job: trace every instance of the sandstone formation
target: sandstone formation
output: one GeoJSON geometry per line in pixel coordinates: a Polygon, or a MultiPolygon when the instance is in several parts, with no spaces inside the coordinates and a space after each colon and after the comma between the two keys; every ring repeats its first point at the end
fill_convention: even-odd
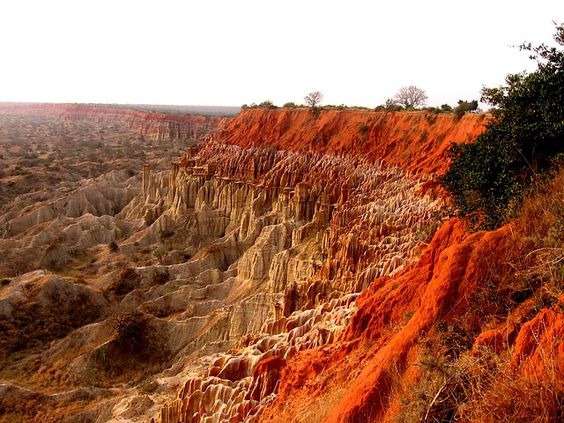
{"type": "Polygon", "coordinates": [[[235,144],[245,147],[265,144],[278,148],[294,151],[328,153],[338,155],[346,154],[371,160],[378,160],[400,167],[406,171],[429,174],[444,172],[448,166],[446,151],[451,143],[463,143],[472,141],[484,130],[489,118],[486,114],[467,114],[457,120],[450,114],[435,114],[428,112],[385,112],[335,110],[323,111],[319,116],[307,109],[285,109],[281,110],[261,109],[250,109],[242,112],[239,118],[227,121],[220,128],[218,136],[223,142],[235,144]]]}
{"type": "MultiPolygon", "coordinates": [[[[482,317],[488,313],[486,309],[478,310],[482,315],[474,316],[468,301],[478,291],[491,270],[492,256],[505,257],[511,245],[511,228],[506,226],[496,231],[468,234],[460,221],[455,219],[447,222],[438,230],[432,241],[416,264],[395,276],[376,279],[357,301],[357,309],[338,342],[313,354],[309,351],[296,357],[281,373],[279,397],[263,415],[263,421],[287,421],[298,415],[305,421],[349,422],[372,421],[393,421],[398,415],[398,396],[403,386],[413,386],[417,379],[413,371],[418,368],[417,361],[422,353],[421,340],[439,322],[455,322],[459,316],[482,317]],[[332,374],[332,381],[327,382],[327,374],[332,374]]],[[[512,378],[525,378],[550,385],[554,380],[558,385],[563,379],[564,369],[561,365],[564,348],[562,344],[562,297],[560,302],[543,309],[529,321],[510,319],[514,327],[514,335],[504,341],[514,344],[512,378]]],[[[475,341],[473,349],[477,355],[500,340],[491,331],[484,331],[475,341]]],[[[478,332],[483,331],[484,320],[473,320],[462,323],[478,332]]],[[[526,302],[523,310],[530,310],[531,302],[526,302]]],[[[493,262],[497,266],[502,265],[502,260],[493,262]]]]}
{"type": "MultiPolygon", "coordinates": [[[[231,119],[167,116],[133,110],[70,105],[34,108],[33,113],[58,117],[72,129],[85,121],[116,122],[137,133],[163,142],[195,135],[199,141],[185,146],[184,153],[163,167],[161,149],[134,174],[117,170],[95,175],[65,189],[16,196],[0,216],[0,248],[8,258],[25,257],[32,267],[0,281],[0,325],[18,344],[0,337],[0,409],[10,416],[36,421],[138,422],[183,423],[193,422],[332,421],[355,422],[393,420],[401,410],[400,389],[421,377],[416,364],[427,348],[422,341],[444,326],[446,334],[459,323],[474,339],[467,357],[480,354],[483,347],[505,349],[511,343],[516,374],[544,377],[548,369],[542,355],[551,347],[562,353],[562,319],[558,304],[552,303],[535,310],[532,298],[523,301],[522,315],[486,328],[469,305],[473,295],[483,295],[482,284],[511,251],[513,227],[471,234],[461,220],[449,218],[448,200],[428,189],[447,165],[446,150],[450,142],[469,142],[482,131],[489,117],[469,114],[457,120],[452,115],[415,112],[322,111],[250,109],[231,119]]],[[[28,105],[16,113],[31,113],[28,105]]],[[[484,306],[483,314],[496,314],[484,306]]]]}
{"type": "MultiPolygon", "coordinates": [[[[216,212],[228,217],[218,229],[216,220],[207,231],[198,231],[200,236],[223,235],[214,249],[214,256],[220,258],[229,274],[227,300],[242,302],[242,306],[231,306],[228,335],[232,343],[244,337],[246,346],[236,355],[214,359],[209,370],[186,383],[179,400],[163,409],[162,421],[199,421],[207,416],[217,421],[254,419],[276,391],[276,367],[299,351],[330,342],[337,336],[353,310],[355,293],[361,291],[374,277],[395,273],[412,257],[425,238],[425,230],[440,221],[442,201],[420,194],[423,182],[410,178],[398,169],[360,159],[240,147],[208,142],[197,154],[184,157],[174,180],[145,181],[146,193],[153,203],[159,198],[168,198],[173,207],[161,213],[163,206],[151,205],[152,213],[161,214],[155,223],[169,216],[163,223],[204,211],[209,216],[216,212]],[[334,183],[327,185],[327,177],[334,183]]],[[[209,223],[208,219],[196,217],[196,221],[209,223]]]]}

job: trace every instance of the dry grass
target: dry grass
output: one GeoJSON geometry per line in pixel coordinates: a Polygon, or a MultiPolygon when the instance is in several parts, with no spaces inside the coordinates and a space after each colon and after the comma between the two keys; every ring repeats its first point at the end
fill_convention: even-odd
{"type": "MultiPolygon", "coordinates": [[[[533,380],[525,377],[517,372],[505,361],[500,361],[498,367],[490,373],[482,373],[473,389],[472,396],[459,410],[462,420],[476,422],[536,422],[540,423],[561,422],[564,418],[564,394],[558,385],[559,381],[554,377],[548,377],[541,380],[533,380]]],[[[552,356],[546,356],[549,365],[553,365],[558,357],[552,356]]]]}
{"type": "Polygon", "coordinates": [[[550,182],[537,188],[537,193],[529,197],[525,200],[519,217],[516,223],[516,229],[515,236],[516,240],[520,240],[524,250],[519,260],[514,263],[518,276],[525,279],[539,281],[542,286],[543,295],[556,298],[564,292],[564,167],[562,167],[550,182]]]}
{"type": "Polygon", "coordinates": [[[543,369],[541,377],[526,376],[521,366],[515,364],[512,344],[520,327],[535,317],[544,308],[563,311],[555,306],[564,292],[564,167],[549,180],[540,186],[525,200],[518,216],[512,223],[512,245],[505,256],[493,258],[490,268],[484,275],[481,285],[470,298],[468,312],[454,321],[438,323],[420,343],[419,378],[414,386],[407,386],[398,371],[396,395],[401,399],[400,411],[397,416],[398,422],[449,422],[460,421],[483,422],[553,422],[564,420],[564,396],[562,376],[558,369],[558,349],[562,344],[562,339],[554,339],[549,346],[540,342],[542,329],[533,334],[540,362],[535,365],[543,369]],[[471,350],[474,338],[482,331],[490,327],[500,327],[511,319],[517,330],[499,354],[486,348],[471,350]]]}
{"type": "Polygon", "coordinates": [[[541,380],[527,378],[511,365],[511,349],[499,355],[488,349],[473,352],[467,351],[455,359],[449,358],[445,347],[437,337],[433,336],[423,341],[422,349],[423,353],[418,365],[420,374],[416,385],[398,384],[397,392],[401,399],[400,411],[396,417],[396,421],[404,423],[419,422],[453,422],[457,421],[478,422],[535,422],[544,423],[562,421],[564,406],[564,394],[559,386],[559,377],[555,367],[557,356],[554,349],[546,349],[543,359],[547,368],[552,370],[541,380]]]}
{"type": "Polygon", "coordinates": [[[9,257],[5,257],[3,263],[0,263],[0,275],[8,277],[16,277],[26,273],[33,270],[33,266],[28,257],[24,255],[12,255],[9,257]]]}

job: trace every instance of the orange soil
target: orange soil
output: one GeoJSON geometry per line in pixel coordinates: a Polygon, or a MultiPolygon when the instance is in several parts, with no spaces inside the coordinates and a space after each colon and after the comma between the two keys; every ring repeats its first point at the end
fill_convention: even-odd
{"type": "Polygon", "coordinates": [[[243,147],[256,146],[270,146],[281,149],[339,154],[351,154],[374,160],[381,160],[415,173],[442,173],[448,168],[448,161],[445,153],[452,142],[461,143],[470,142],[483,132],[488,121],[487,115],[467,114],[457,121],[452,114],[434,114],[426,112],[391,112],[356,110],[331,110],[321,111],[318,116],[306,109],[271,109],[257,108],[243,111],[233,119],[224,121],[216,137],[222,142],[236,144],[243,147]]]}
{"type": "MultiPolygon", "coordinates": [[[[291,417],[290,410],[320,409],[316,421],[335,422],[357,422],[390,421],[397,410],[397,380],[393,376],[399,373],[404,381],[413,379],[413,364],[417,362],[417,341],[437,322],[462,315],[468,306],[467,301],[484,280],[492,262],[502,262],[511,245],[511,227],[507,225],[495,231],[469,234],[460,220],[452,218],[440,228],[416,264],[395,277],[378,279],[358,298],[358,308],[340,342],[320,350],[301,352],[283,369],[279,396],[262,417],[262,421],[284,421],[291,417]]],[[[519,328],[512,357],[513,363],[521,376],[543,381],[549,371],[555,373],[558,381],[564,381],[564,318],[558,310],[564,302],[543,309],[531,320],[519,328]],[[546,368],[548,352],[556,359],[557,367],[546,368]]]]}

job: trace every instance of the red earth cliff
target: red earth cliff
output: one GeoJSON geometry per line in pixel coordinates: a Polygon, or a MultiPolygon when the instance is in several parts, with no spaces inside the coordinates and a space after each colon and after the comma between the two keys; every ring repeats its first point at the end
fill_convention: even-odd
{"type": "MultiPolygon", "coordinates": [[[[376,279],[357,301],[358,308],[340,340],[334,344],[321,349],[304,351],[288,363],[281,373],[281,385],[278,398],[263,414],[261,421],[290,421],[292,415],[300,414],[302,421],[345,422],[365,422],[396,421],[405,389],[413,391],[421,375],[424,339],[430,335],[432,353],[439,355],[439,343],[429,334],[437,331],[436,327],[462,321],[466,331],[480,334],[473,342],[473,355],[486,348],[499,349],[499,342],[514,346],[509,351],[510,366],[506,378],[536,390],[549,384],[551,399],[557,403],[564,388],[564,321],[562,296],[553,304],[547,304],[536,314],[534,305],[527,301],[507,318],[507,322],[493,330],[485,330],[485,322],[481,317],[488,314],[488,302],[481,310],[471,310],[469,300],[484,292],[483,283],[490,278],[492,272],[500,272],[512,248],[512,226],[508,225],[491,232],[468,233],[461,220],[451,219],[439,229],[417,263],[397,276],[376,279]]],[[[513,386],[506,392],[508,384],[493,379],[492,390],[500,389],[492,398],[510,394],[508,408],[514,407],[513,403],[526,400],[516,397],[522,393],[513,386]]],[[[501,421],[493,413],[489,416],[471,417],[470,421],[501,421]]],[[[553,421],[551,416],[538,416],[538,421],[553,421]]],[[[509,398],[498,399],[501,404],[509,398]]]]}
{"type": "Polygon", "coordinates": [[[448,165],[446,154],[448,148],[452,142],[462,143],[472,141],[484,130],[489,118],[483,114],[467,114],[458,120],[451,114],[434,114],[426,112],[395,112],[352,110],[324,110],[316,114],[306,109],[271,109],[257,108],[242,111],[237,117],[220,125],[216,138],[221,142],[247,147],[270,146],[280,149],[295,151],[353,155],[371,160],[380,160],[400,167],[407,171],[418,173],[440,173],[445,171],[448,165]]]}
{"type": "MultiPolygon", "coordinates": [[[[283,309],[289,311],[316,306],[337,292],[358,292],[365,288],[344,331],[331,333],[337,341],[321,342],[316,346],[301,344],[298,350],[269,351],[254,364],[238,358],[234,363],[247,363],[243,375],[250,375],[243,402],[236,403],[215,393],[227,391],[228,382],[216,383],[217,369],[211,368],[206,379],[190,379],[179,394],[179,400],[163,409],[161,422],[202,422],[201,407],[212,410],[201,398],[203,392],[217,400],[217,409],[230,409],[235,421],[366,422],[393,421],[418,421],[423,416],[405,408],[418,406],[417,390],[410,391],[409,385],[420,386],[437,375],[420,365],[430,356],[437,360],[449,358],[448,367],[464,375],[474,373],[460,370],[459,356],[479,367],[468,357],[475,353],[479,362],[482,349],[496,349],[496,344],[503,343],[502,352],[511,348],[508,370],[493,370],[484,395],[499,392],[510,399],[515,386],[502,385],[505,380],[519,380],[522,388],[540,392],[536,383],[562,380],[562,369],[553,363],[562,361],[562,318],[558,303],[546,302],[539,307],[531,298],[520,300],[524,292],[504,292],[496,275],[512,275],[507,258],[514,253],[514,230],[510,224],[495,231],[470,233],[460,219],[452,219],[443,224],[415,264],[404,270],[382,277],[382,270],[372,271],[383,258],[375,255],[383,246],[376,241],[392,227],[378,228],[379,220],[370,217],[376,209],[351,204],[333,213],[323,244],[329,247],[318,270],[297,291],[290,286],[285,288],[283,309]],[[508,297],[517,298],[508,319],[500,311],[508,297]],[[548,353],[553,359],[547,363],[544,359],[548,353]]],[[[470,142],[483,131],[489,118],[484,115],[467,115],[459,120],[448,114],[434,115],[423,112],[387,113],[383,112],[323,110],[316,114],[304,109],[251,109],[222,124],[209,143],[195,156],[187,154],[181,164],[192,172],[209,175],[220,170],[226,180],[247,180],[277,196],[280,191],[292,189],[300,204],[307,204],[306,197],[321,198],[320,203],[337,207],[353,195],[384,204],[384,197],[377,199],[377,190],[369,186],[363,197],[359,188],[349,189],[353,180],[345,176],[351,169],[381,162],[383,168],[414,172],[422,182],[441,174],[448,166],[446,152],[451,142],[470,142]],[[300,166],[315,174],[296,184],[300,166]],[[333,168],[342,160],[343,169],[333,168]]],[[[427,389],[432,394],[422,412],[432,421],[442,421],[436,405],[447,401],[439,396],[451,390],[440,386],[427,389]]],[[[457,380],[452,390],[457,392],[467,386],[457,380]]],[[[407,203],[407,197],[395,206],[398,210],[407,203]]],[[[483,421],[483,416],[477,415],[466,420],[483,421]]],[[[552,390],[547,400],[554,400],[557,390],[552,390]]],[[[534,415],[535,411],[528,410],[524,415],[534,415]]]]}
{"type": "MultiPolygon", "coordinates": [[[[470,233],[461,220],[453,219],[443,225],[415,265],[395,276],[378,278],[362,294],[356,304],[358,308],[340,339],[335,343],[301,352],[286,362],[261,362],[257,367],[261,374],[280,380],[277,397],[260,416],[260,421],[343,422],[416,421],[424,416],[425,420],[441,421],[440,413],[449,413],[468,402],[460,411],[468,421],[496,421],[533,416],[539,421],[553,421],[558,412],[564,386],[564,319],[562,313],[562,297],[545,299],[542,288],[518,288],[523,272],[513,268],[524,234],[516,235],[512,224],[494,231],[470,233]],[[435,374],[422,365],[430,357],[437,360],[449,359],[447,367],[452,372],[442,386],[432,387],[422,414],[409,414],[424,394],[425,380],[435,374]],[[479,386],[481,402],[470,396],[463,400],[454,394],[469,386],[479,386]],[[484,367],[484,351],[495,351],[498,364],[484,367]],[[442,410],[440,404],[449,402],[440,396],[449,395],[459,401],[442,410]]],[[[216,140],[244,147],[268,147],[299,152],[314,152],[365,158],[370,161],[381,161],[420,175],[441,175],[448,167],[447,150],[451,142],[470,142],[485,130],[489,117],[469,114],[458,120],[449,114],[433,115],[423,112],[405,112],[321,111],[318,115],[303,109],[285,110],[251,109],[223,125],[216,134],[216,140]]]]}
{"type": "Polygon", "coordinates": [[[518,219],[494,231],[471,232],[462,219],[452,219],[444,197],[427,194],[448,164],[445,153],[451,142],[471,142],[487,125],[488,116],[468,115],[456,120],[452,115],[421,112],[386,113],[362,110],[251,109],[219,124],[221,129],[194,143],[189,131],[201,116],[173,114],[165,118],[152,111],[93,105],[22,105],[20,109],[0,105],[3,136],[18,143],[7,143],[3,153],[14,162],[10,172],[29,163],[37,170],[66,152],[70,170],[90,166],[74,188],[16,195],[8,211],[0,217],[0,244],[6,269],[14,263],[25,270],[0,280],[0,352],[15,362],[0,370],[0,421],[122,421],[172,423],[230,422],[533,421],[561,421],[564,372],[563,266],[564,170],[539,194],[526,200],[518,219]],[[116,171],[114,163],[98,177],[89,174],[104,157],[132,162],[144,172],[116,171]],[[92,133],[107,144],[83,143],[92,133]],[[152,139],[190,141],[145,143],[145,135],[152,139]],[[134,334],[119,328],[124,317],[134,334]],[[53,141],[48,152],[44,141],[53,141]]]}

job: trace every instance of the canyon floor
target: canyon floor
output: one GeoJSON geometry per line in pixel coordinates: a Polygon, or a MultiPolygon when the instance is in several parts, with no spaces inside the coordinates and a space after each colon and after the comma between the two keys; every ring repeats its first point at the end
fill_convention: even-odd
{"type": "Polygon", "coordinates": [[[540,198],[528,202],[531,216],[542,203],[545,216],[536,226],[524,218],[494,231],[473,232],[455,214],[437,179],[447,166],[446,151],[451,142],[469,143],[484,130],[488,116],[352,110],[250,109],[229,117],[81,105],[0,106],[0,422],[306,422],[447,421],[452,408],[461,408],[467,421],[501,421],[503,414],[485,413],[484,398],[500,410],[512,409],[514,421],[552,421],[562,416],[564,325],[560,267],[563,172],[540,198]],[[541,414],[526,397],[546,405],[541,414]]]}

